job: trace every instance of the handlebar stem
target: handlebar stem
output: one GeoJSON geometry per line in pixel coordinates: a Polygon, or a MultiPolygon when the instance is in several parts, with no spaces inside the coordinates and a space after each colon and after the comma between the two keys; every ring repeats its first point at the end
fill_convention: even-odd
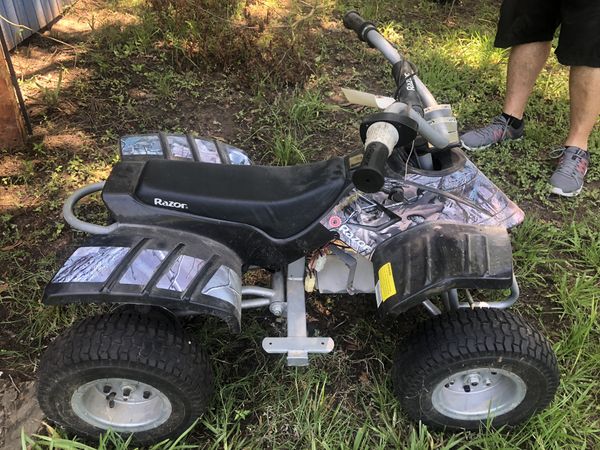
{"type": "Polygon", "coordinates": [[[433,128],[431,126],[420,114],[411,108],[409,108],[407,104],[400,102],[395,102],[384,110],[387,112],[406,114],[412,119],[416,121],[419,127],[418,130],[419,134],[434,146],[439,149],[443,149],[449,145],[449,141],[447,137],[441,134],[433,128]]]}

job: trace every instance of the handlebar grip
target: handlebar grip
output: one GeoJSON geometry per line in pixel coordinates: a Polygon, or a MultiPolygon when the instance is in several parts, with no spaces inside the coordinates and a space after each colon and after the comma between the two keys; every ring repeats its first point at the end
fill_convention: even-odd
{"type": "Polygon", "coordinates": [[[374,193],[380,191],[384,184],[385,178],[385,167],[389,154],[388,148],[382,142],[372,142],[365,150],[362,163],[360,167],[353,172],[352,179],[353,183],[357,189],[366,193],[374,193]]]}
{"type": "Polygon", "coordinates": [[[343,22],[344,26],[348,29],[355,31],[357,35],[361,41],[366,42],[366,31],[370,31],[370,29],[375,29],[375,26],[370,22],[366,21],[360,16],[358,12],[354,11],[349,11],[344,15],[343,22]]]}

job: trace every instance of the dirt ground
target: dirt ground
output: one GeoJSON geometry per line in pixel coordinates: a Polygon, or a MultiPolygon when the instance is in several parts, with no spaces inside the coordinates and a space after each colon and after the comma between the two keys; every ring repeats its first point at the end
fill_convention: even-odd
{"type": "Polygon", "coordinates": [[[37,433],[42,427],[42,422],[44,415],[37,402],[35,395],[35,385],[32,381],[16,383],[12,380],[5,377],[0,377],[0,450],[13,450],[21,447],[21,432],[27,435],[37,433]]]}
{"type": "MultiPolygon", "coordinates": [[[[56,149],[68,147],[76,148],[86,144],[82,134],[49,133],[39,119],[40,114],[44,115],[43,97],[44,89],[51,85],[56,84],[60,73],[61,83],[68,84],[85,75],[85,69],[77,68],[77,50],[73,45],[84,39],[90,31],[89,16],[86,11],[98,16],[99,21],[106,18],[100,2],[92,1],[80,1],[67,15],[53,25],[51,30],[44,31],[43,36],[33,36],[12,52],[12,60],[19,80],[35,78],[35,83],[22,83],[21,86],[34,127],[34,135],[31,141],[41,141],[56,149]],[[47,42],[51,36],[67,44],[58,52],[53,42],[47,42]],[[70,70],[62,72],[66,66],[70,70]]],[[[36,400],[36,388],[32,374],[4,367],[2,362],[3,354],[0,352],[0,450],[13,450],[21,447],[21,433],[28,435],[34,434],[42,430],[44,416],[36,400]]],[[[0,210],[19,210],[26,211],[39,205],[39,197],[31,194],[27,184],[13,184],[0,186],[0,210]]],[[[39,160],[27,161],[23,154],[1,154],[0,159],[0,176],[5,177],[18,177],[25,169],[25,164],[38,164],[39,160]]],[[[10,328],[3,325],[0,331],[0,349],[19,349],[18,338],[10,328]]],[[[24,243],[17,242],[10,246],[1,248],[2,252],[7,252],[24,243]]],[[[4,309],[0,307],[0,321],[4,322],[8,314],[4,309]]],[[[8,288],[0,276],[0,292],[8,288]]],[[[69,108],[68,103],[60,107],[69,108]]]]}

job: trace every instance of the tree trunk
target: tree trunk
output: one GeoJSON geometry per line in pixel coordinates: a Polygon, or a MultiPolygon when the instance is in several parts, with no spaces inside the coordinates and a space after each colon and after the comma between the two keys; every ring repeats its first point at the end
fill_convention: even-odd
{"type": "Polygon", "coordinates": [[[0,46],[0,149],[5,148],[15,148],[23,145],[25,138],[25,130],[22,117],[19,109],[18,102],[11,80],[7,64],[4,53],[0,46]]]}

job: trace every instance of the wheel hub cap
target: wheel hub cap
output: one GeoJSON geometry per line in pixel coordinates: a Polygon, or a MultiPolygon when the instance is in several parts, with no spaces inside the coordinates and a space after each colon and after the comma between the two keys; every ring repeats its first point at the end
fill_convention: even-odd
{"type": "Polygon", "coordinates": [[[164,423],[170,417],[172,410],[171,402],[162,392],[147,384],[132,380],[117,378],[110,378],[91,381],[79,387],[73,394],[71,401],[71,405],[75,414],[87,423],[102,429],[111,429],[118,432],[137,432],[149,430],[157,427],[164,423]]]}
{"type": "Polygon", "coordinates": [[[432,404],[437,411],[448,417],[459,420],[484,420],[489,417],[495,417],[506,413],[517,407],[525,397],[527,389],[525,384],[519,376],[509,370],[490,368],[476,368],[452,374],[436,385],[432,394],[432,404]]]}

